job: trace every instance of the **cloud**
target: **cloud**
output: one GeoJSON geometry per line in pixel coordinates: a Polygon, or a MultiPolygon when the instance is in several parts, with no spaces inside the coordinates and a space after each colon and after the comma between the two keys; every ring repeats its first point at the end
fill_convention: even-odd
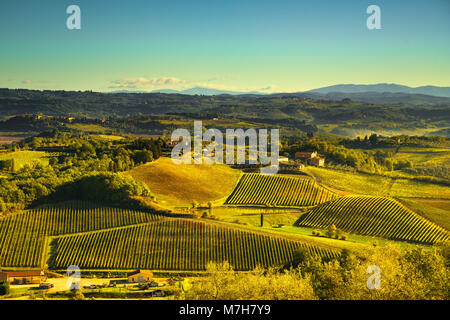
{"type": "Polygon", "coordinates": [[[219,84],[207,83],[197,83],[196,86],[211,89],[221,90],[225,91],[246,92],[264,92],[269,93],[274,91],[278,87],[275,85],[269,85],[265,87],[247,87],[243,88],[234,86],[228,86],[219,84]]]}
{"type": "Polygon", "coordinates": [[[188,81],[174,77],[163,77],[148,79],[144,77],[140,77],[138,78],[124,78],[119,80],[111,81],[112,85],[108,88],[119,89],[151,89],[155,87],[167,85],[175,85],[184,84],[188,81]]]}
{"type": "Polygon", "coordinates": [[[201,87],[205,88],[225,91],[246,92],[251,92],[253,91],[269,93],[274,91],[276,87],[275,85],[270,85],[263,87],[238,87],[231,85],[226,85],[218,83],[215,83],[215,81],[229,80],[231,78],[227,76],[215,76],[206,80],[197,81],[193,80],[190,81],[174,77],[166,77],[148,78],[144,77],[134,78],[127,78],[111,81],[111,85],[107,88],[118,90],[118,89],[133,90],[151,90],[157,88],[168,88],[181,90],[196,87],[201,87]]]}
{"type": "Polygon", "coordinates": [[[215,76],[207,80],[208,82],[219,81],[223,81],[229,79],[229,77],[227,76],[215,76]]]}

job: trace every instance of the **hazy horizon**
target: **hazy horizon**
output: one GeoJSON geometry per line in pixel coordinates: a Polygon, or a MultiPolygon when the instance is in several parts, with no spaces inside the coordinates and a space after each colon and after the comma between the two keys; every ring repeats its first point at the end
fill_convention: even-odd
{"type": "Polygon", "coordinates": [[[306,91],[337,84],[360,84],[393,83],[414,87],[425,85],[450,86],[450,43],[447,38],[450,28],[450,2],[441,0],[389,1],[258,1],[197,1],[193,3],[182,1],[144,3],[140,1],[129,1],[125,4],[119,1],[59,1],[51,0],[36,2],[10,1],[0,3],[0,27],[4,49],[0,51],[0,87],[48,90],[90,90],[104,92],[121,90],[146,91],[171,89],[180,90],[196,87],[242,92],[257,91],[266,93],[306,91]],[[77,4],[81,10],[81,30],[68,30],[66,26],[67,6],[77,4]],[[377,4],[381,10],[381,30],[369,30],[366,26],[367,6],[377,4]]]}

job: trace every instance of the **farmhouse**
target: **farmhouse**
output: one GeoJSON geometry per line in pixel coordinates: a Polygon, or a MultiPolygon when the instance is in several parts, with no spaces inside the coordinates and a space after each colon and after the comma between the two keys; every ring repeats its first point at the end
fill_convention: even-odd
{"type": "Polygon", "coordinates": [[[279,165],[281,170],[300,171],[298,170],[304,169],[305,166],[300,162],[296,161],[291,161],[287,162],[280,162],[279,165]]]}
{"type": "Polygon", "coordinates": [[[287,163],[289,162],[289,158],[284,156],[279,156],[278,161],[280,163],[287,163]]]}
{"type": "Polygon", "coordinates": [[[316,151],[312,152],[296,152],[295,155],[295,160],[306,160],[317,157],[318,155],[316,151]]]}
{"type": "Polygon", "coordinates": [[[311,165],[317,166],[321,167],[324,166],[325,159],[320,157],[316,157],[309,159],[310,166],[311,165]]]}
{"type": "Polygon", "coordinates": [[[142,270],[140,269],[138,270],[127,274],[128,281],[129,283],[133,283],[137,282],[139,283],[143,282],[147,282],[151,281],[153,277],[153,273],[151,271],[147,270],[142,270]]]}
{"type": "Polygon", "coordinates": [[[316,150],[312,152],[296,152],[295,155],[295,160],[300,160],[305,162],[310,165],[317,166],[324,166],[325,160],[324,158],[320,157],[316,150]]]}
{"type": "Polygon", "coordinates": [[[44,271],[38,270],[26,270],[22,271],[0,271],[0,281],[7,281],[13,284],[37,284],[46,281],[47,278],[44,271]]]}

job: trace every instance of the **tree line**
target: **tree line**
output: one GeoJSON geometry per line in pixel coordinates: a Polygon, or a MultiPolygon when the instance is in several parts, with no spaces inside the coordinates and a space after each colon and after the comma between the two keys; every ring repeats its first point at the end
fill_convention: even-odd
{"type": "MultiPolygon", "coordinates": [[[[48,199],[51,194],[64,190],[68,194],[85,195],[103,193],[102,199],[112,202],[123,202],[129,196],[149,196],[150,192],[146,187],[129,177],[118,176],[116,173],[128,170],[138,165],[152,161],[160,157],[162,142],[156,139],[127,139],[116,141],[105,141],[94,139],[88,135],[75,132],[67,132],[51,131],[26,140],[17,145],[5,147],[14,150],[49,150],[56,151],[56,155],[50,156],[49,166],[38,164],[21,168],[0,178],[0,207],[1,211],[20,209],[44,199],[48,199]],[[89,182],[92,186],[96,185],[98,190],[86,189],[89,182]],[[85,186],[80,189],[76,192],[74,191],[77,186],[85,186]]],[[[7,163],[2,163],[4,170],[13,171],[14,161],[7,163]]]]}

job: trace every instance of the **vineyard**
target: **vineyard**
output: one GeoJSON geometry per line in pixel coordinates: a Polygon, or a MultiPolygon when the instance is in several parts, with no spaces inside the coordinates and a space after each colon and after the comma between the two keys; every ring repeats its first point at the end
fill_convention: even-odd
{"type": "Polygon", "coordinates": [[[143,268],[157,270],[204,270],[208,261],[228,261],[237,270],[251,270],[258,265],[266,267],[285,263],[291,260],[296,250],[301,247],[307,247],[314,253],[324,257],[330,258],[337,255],[336,251],[312,246],[296,241],[207,223],[198,221],[179,219],[165,219],[143,225],[57,238],[54,260],[52,267],[56,269],[63,268],[73,264],[86,269],[128,269],[143,268]]]}
{"type": "Polygon", "coordinates": [[[337,197],[337,195],[318,185],[311,180],[289,176],[273,175],[262,175],[254,173],[244,174],[236,188],[227,200],[225,204],[234,205],[265,205],[288,206],[314,206],[333,199],[337,197]]]}
{"type": "Polygon", "coordinates": [[[9,267],[9,266],[22,267],[36,267],[42,264],[43,254],[46,244],[45,240],[47,236],[53,236],[65,234],[77,233],[149,222],[159,218],[158,216],[147,213],[130,210],[102,207],[96,206],[81,202],[71,202],[55,207],[43,208],[26,211],[8,216],[0,219],[0,266],[9,267]]]}
{"type": "Polygon", "coordinates": [[[382,237],[394,240],[403,240],[430,244],[439,241],[449,239],[449,233],[441,227],[429,221],[408,209],[395,200],[387,197],[365,196],[345,196],[321,205],[310,210],[297,221],[297,226],[302,226],[316,228],[326,228],[333,224],[338,228],[345,231],[365,235],[382,237]]]}
{"type": "Polygon", "coordinates": [[[138,211],[97,206],[86,202],[69,202],[61,205],[25,211],[0,218],[0,267],[41,267],[48,263],[51,268],[65,268],[72,263],[84,268],[101,269],[122,269],[143,268],[165,270],[203,270],[209,261],[228,261],[235,266],[237,270],[247,270],[259,265],[265,266],[281,264],[291,259],[296,249],[300,247],[308,247],[313,253],[329,258],[337,255],[337,251],[309,245],[293,240],[187,219],[175,219],[138,211]]]}

